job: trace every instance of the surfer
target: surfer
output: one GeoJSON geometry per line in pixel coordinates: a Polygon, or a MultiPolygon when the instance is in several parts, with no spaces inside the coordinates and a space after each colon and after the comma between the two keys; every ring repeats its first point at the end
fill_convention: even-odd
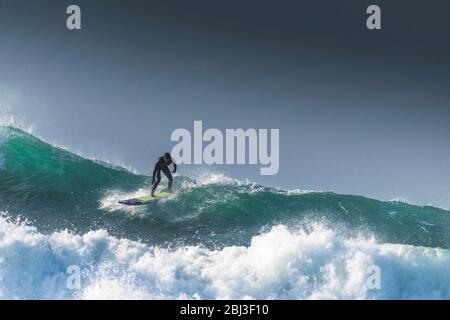
{"type": "Polygon", "coordinates": [[[172,191],[173,178],[168,166],[173,163],[174,168],[172,172],[176,174],[177,166],[170,153],[165,153],[164,156],[160,157],[156,163],[153,171],[152,182],[152,187],[151,196],[154,197],[154,193],[158,186],[161,180],[161,170],[168,179],[168,192],[171,193],[172,191]]]}

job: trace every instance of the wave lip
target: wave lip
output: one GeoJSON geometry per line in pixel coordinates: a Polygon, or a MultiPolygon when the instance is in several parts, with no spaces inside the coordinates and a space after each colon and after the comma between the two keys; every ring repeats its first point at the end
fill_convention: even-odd
{"type": "Polygon", "coordinates": [[[89,232],[83,235],[75,235],[65,231],[46,235],[39,233],[35,228],[1,217],[0,222],[0,299],[233,299],[450,299],[450,281],[445,270],[450,269],[450,252],[446,250],[393,244],[380,244],[369,238],[345,238],[317,224],[311,232],[293,231],[282,225],[276,226],[269,231],[253,237],[250,246],[232,246],[217,250],[210,250],[200,246],[190,246],[168,249],[143,244],[125,239],[118,239],[101,230],[89,232]],[[67,269],[72,265],[79,266],[82,271],[81,288],[74,290],[67,289],[67,269]],[[367,289],[367,268],[372,265],[378,265],[381,271],[381,289],[367,289]]]}

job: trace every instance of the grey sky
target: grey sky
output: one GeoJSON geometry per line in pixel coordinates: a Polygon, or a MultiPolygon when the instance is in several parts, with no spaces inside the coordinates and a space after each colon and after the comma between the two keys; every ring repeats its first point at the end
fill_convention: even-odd
{"type": "MultiPolygon", "coordinates": [[[[34,132],[46,140],[96,158],[129,165],[148,174],[156,157],[172,147],[169,134],[176,128],[192,128],[194,120],[202,120],[205,127],[226,128],[280,128],[281,139],[280,172],[276,177],[260,177],[258,166],[226,166],[218,168],[232,176],[279,187],[313,189],[365,195],[382,199],[403,198],[413,202],[450,207],[450,125],[450,61],[450,21],[447,17],[450,7],[447,1],[434,1],[432,6],[419,1],[376,1],[383,11],[383,31],[371,32],[365,29],[365,8],[373,2],[365,1],[252,1],[112,1],[0,1],[0,114],[10,114],[34,128],[34,132]],[[65,7],[74,3],[81,5],[83,16],[82,32],[70,32],[65,29],[65,7]]],[[[189,172],[192,168],[183,167],[180,172],[189,172]]]]}

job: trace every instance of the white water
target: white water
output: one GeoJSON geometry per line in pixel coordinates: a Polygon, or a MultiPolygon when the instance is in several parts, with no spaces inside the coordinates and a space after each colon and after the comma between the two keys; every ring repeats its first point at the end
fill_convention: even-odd
{"type": "Polygon", "coordinates": [[[450,278],[447,271],[450,267],[450,254],[447,250],[388,244],[378,244],[372,239],[346,239],[331,230],[316,225],[310,233],[289,231],[285,226],[278,226],[263,234],[254,237],[249,247],[229,247],[215,251],[199,247],[182,247],[172,250],[149,246],[128,240],[111,237],[103,230],[89,232],[81,236],[71,234],[67,231],[45,235],[33,228],[1,216],[0,221],[0,299],[13,299],[178,299],[229,299],[366,299],[417,298],[450,299],[450,278]],[[72,265],[80,266],[82,273],[81,288],[74,290],[67,289],[67,268],[72,265]],[[368,289],[366,285],[368,276],[367,267],[377,265],[381,271],[381,289],[368,289]]]}
{"type": "MultiPolygon", "coordinates": [[[[184,178],[174,194],[167,198],[158,200],[160,204],[177,198],[177,193],[185,192],[198,187],[209,185],[224,185],[247,186],[246,192],[256,192],[262,187],[248,181],[244,182],[234,179],[228,177],[223,174],[217,173],[206,173],[208,174],[197,175],[193,177],[184,178]]],[[[122,200],[131,199],[149,195],[150,191],[150,187],[142,188],[132,192],[124,192],[120,190],[109,190],[99,202],[99,209],[108,212],[123,212],[138,217],[145,217],[148,213],[148,208],[144,206],[126,206],[118,203],[122,200]]],[[[158,190],[164,189],[167,185],[166,178],[164,178],[158,190]]],[[[231,194],[220,199],[220,201],[228,201],[231,194]]]]}
{"type": "MultiPolygon", "coordinates": [[[[100,201],[99,205],[99,209],[109,213],[114,212],[121,212],[138,217],[145,217],[148,213],[148,206],[130,206],[124,205],[119,203],[119,201],[124,200],[138,198],[144,196],[150,195],[150,188],[142,188],[134,192],[125,192],[118,190],[112,190],[107,193],[100,201]]],[[[177,195],[174,194],[166,198],[158,200],[160,204],[161,203],[175,199],[177,195]]]]}

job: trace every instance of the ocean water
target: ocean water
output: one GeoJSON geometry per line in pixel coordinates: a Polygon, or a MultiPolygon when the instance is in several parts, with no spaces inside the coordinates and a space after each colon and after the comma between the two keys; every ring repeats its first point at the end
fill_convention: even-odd
{"type": "Polygon", "coordinates": [[[177,194],[167,199],[142,207],[120,206],[117,201],[149,193],[149,178],[99,161],[86,159],[46,143],[30,134],[10,126],[2,126],[0,134],[0,299],[332,299],[450,299],[450,216],[448,211],[430,206],[418,206],[396,201],[381,201],[353,195],[295,190],[281,190],[216,174],[193,177],[176,176],[174,188],[177,194]],[[67,284],[70,266],[76,266],[81,272],[80,287],[70,289],[67,284]],[[368,271],[373,265],[380,269],[380,286],[376,290],[367,285],[368,271]]]}

